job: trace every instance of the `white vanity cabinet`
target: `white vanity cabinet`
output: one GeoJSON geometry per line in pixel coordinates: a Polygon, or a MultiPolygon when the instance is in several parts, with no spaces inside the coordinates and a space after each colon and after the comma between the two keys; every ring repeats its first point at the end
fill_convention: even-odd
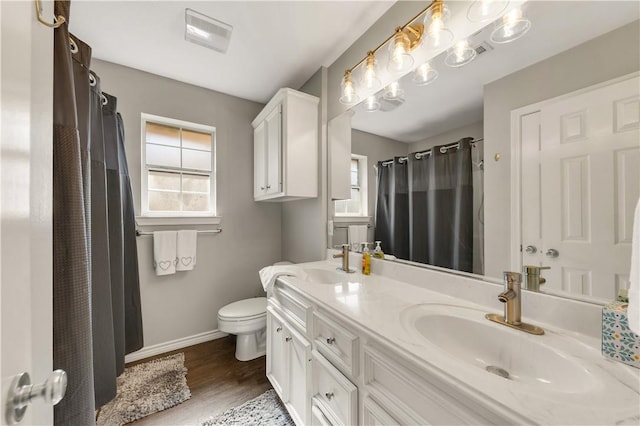
{"type": "Polygon", "coordinates": [[[318,98],[292,89],[284,88],[279,90],[252,122],[254,130],[254,200],[259,201],[286,201],[304,198],[316,198],[318,193],[318,98]]]}

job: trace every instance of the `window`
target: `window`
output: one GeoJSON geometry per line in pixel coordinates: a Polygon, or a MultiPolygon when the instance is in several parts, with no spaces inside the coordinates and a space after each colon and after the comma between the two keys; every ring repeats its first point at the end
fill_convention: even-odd
{"type": "Polygon", "coordinates": [[[142,204],[143,216],[170,217],[199,216],[215,217],[215,128],[207,126],[145,114],[142,114],[142,204]]]}
{"type": "Polygon", "coordinates": [[[335,201],[335,216],[367,216],[367,156],[352,154],[351,158],[351,198],[347,200],[339,200],[335,201]]]}

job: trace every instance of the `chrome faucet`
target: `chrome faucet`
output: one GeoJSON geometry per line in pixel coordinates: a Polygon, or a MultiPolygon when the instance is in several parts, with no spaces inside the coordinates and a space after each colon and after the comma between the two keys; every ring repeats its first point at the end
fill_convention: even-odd
{"type": "Polygon", "coordinates": [[[505,284],[504,291],[498,295],[498,300],[504,304],[504,314],[501,316],[497,314],[486,314],[485,317],[490,320],[509,327],[524,331],[528,333],[540,335],[544,334],[544,330],[537,326],[521,322],[521,287],[522,277],[521,273],[504,271],[504,282],[505,284]]]}
{"type": "Polygon", "coordinates": [[[529,265],[525,265],[523,268],[523,273],[525,277],[525,288],[532,291],[539,292],[540,290],[540,286],[546,282],[546,279],[540,276],[541,274],[541,270],[546,270],[551,268],[549,267],[545,267],[529,265]]]}
{"type": "Polygon", "coordinates": [[[349,268],[349,244],[342,244],[341,246],[342,252],[341,254],[337,254],[333,255],[333,258],[342,258],[342,267],[336,269],[341,270],[348,273],[353,273],[356,271],[349,268]]]}

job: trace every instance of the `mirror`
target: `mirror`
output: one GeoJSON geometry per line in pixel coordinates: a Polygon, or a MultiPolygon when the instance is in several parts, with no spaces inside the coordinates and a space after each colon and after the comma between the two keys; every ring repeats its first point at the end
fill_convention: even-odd
{"type": "MultiPolygon", "coordinates": [[[[431,66],[439,72],[438,78],[426,86],[415,85],[412,72],[397,80],[404,95],[385,100],[382,89],[375,97],[380,109],[372,113],[366,110],[374,100],[365,100],[352,108],[352,153],[366,158],[367,189],[354,185],[352,196],[366,192],[368,222],[348,215],[358,208],[348,201],[336,202],[332,245],[348,242],[348,225],[369,224],[367,242],[384,233],[376,222],[377,193],[383,191],[378,178],[382,163],[396,159],[393,166],[435,146],[437,151],[464,138],[466,169],[465,203],[442,208],[430,206],[393,220],[389,228],[405,233],[410,221],[434,221],[432,228],[452,227],[452,217],[463,210],[465,241],[455,240],[456,231],[437,236],[435,251],[451,251],[451,245],[461,244],[467,261],[444,266],[499,280],[504,270],[520,271],[525,264],[551,268],[542,272],[547,281],[539,291],[600,303],[612,300],[628,283],[633,212],[640,193],[639,104],[638,90],[640,9],[638,2],[610,1],[529,1],[524,10],[531,23],[531,31],[512,43],[502,44],[491,42],[492,23],[468,39],[477,56],[470,64],[455,68],[445,66],[446,52],[431,60],[431,66]],[[606,115],[610,122],[600,120],[606,115]]],[[[455,160],[439,158],[450,174],[455,160]]],[[[386,241],[382,242],[384,253],[397,251],[386,241]]],[[[430,157],[455,157],[459,148],[451,148],[446,155],[430,157]]],[[[357,184],[363,171],[353,171],[353,181],[357,184]]],[[[400,258],[411,259],[411,255],[401,251],[400,258]]],[[[365,163],[354,161],[353,170],[365,163]]],[[[443,266],[441,260],[427,263],[443,266]]]]}

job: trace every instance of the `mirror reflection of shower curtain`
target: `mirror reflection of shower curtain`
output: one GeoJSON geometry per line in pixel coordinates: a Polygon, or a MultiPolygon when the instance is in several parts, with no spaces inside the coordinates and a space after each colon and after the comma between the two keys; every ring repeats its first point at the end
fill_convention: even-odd
{"type": "Polygon", "coordinates": [[[409,200],[407,174],[408,167],[406,161],[400,163],[400,157],[395,157],[392,164],[383,167],[383,162],[378,162],[378,192],[376,210],[375,240],[382,241],[381,245],[384,253],[391,254],[401,259],[409,259],[409,227],[408,214],[409,200]]]}
{"type": "Polygon", "coordinates": [[[392,165],[384,166],[378,162],[378,192],[376,222],[376,240],[382,240],[383,252],[393,254],[399,258],[467,272],[474,272],[474,221],[476,208],[474,204],[470,137],[459,140],[459,149],[449,149],[444,153],[440,152],[440,146],[433,147],[431,155],[416,159],[415,154],[410,154],[407,161],[402,165],[396,157],[392,165]],[[395,235],[394,231],[399,231],[399,235],[395,235]]]}

